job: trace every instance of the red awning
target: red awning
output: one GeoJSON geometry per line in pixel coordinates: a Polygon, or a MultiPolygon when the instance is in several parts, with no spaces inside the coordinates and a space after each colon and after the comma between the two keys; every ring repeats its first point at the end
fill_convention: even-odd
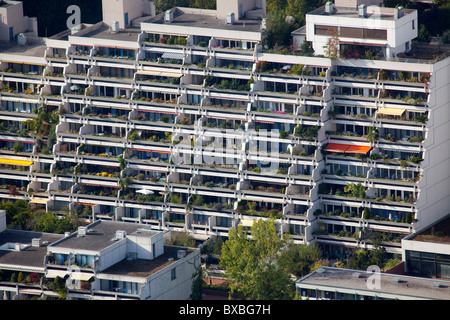
{"type": "Polygon", "coordinates": [[[329,143],[324,150],[329,152],[348,153],[353,153],[366,154],[370,151],[372,147],[368,146],[353,145],[341,144],[333,143],[329,143]]]}

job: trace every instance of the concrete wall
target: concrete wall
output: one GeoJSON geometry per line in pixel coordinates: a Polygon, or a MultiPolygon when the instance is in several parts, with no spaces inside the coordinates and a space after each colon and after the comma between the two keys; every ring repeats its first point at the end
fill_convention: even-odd
{"type": "Polygon", "coordinates": [[[316,55],[321,55],[325,54],[324,46],[326,46],[328,39],[332,36],[315,35],[315,25],[337,26],[359,28],[372,29],[387,30],[387,40],[364,39],[346,38],[341,36],[339,40],[348,42],[353,41],[360,43],[386,45],[388,48],[387,52],[388,56],[405,51],[405,43],[417,37],[417,12],[412,12],[405,15],[399,19],[385,20],[377,19],[376,16],[382,14],[386,11],[392,12],[392,8],[381,8],[373,6],[367,8],[367,13],[373,13],[375,18],[364,18],[346,17],[335,15],[322,15],[306,14],[306,37],[307,41],[311,41],[316,55]],[[414,27],[412,30],[412,21],[415,20],[414,27]]]}
{"type": "Polygon", "coordinates": [[[265,0],[217,0],[216,5],[217,13],[217,17],[225,19],[228,13],[234,13],[237,20],[243,17],[247,11],[252,10],[256,8],[265,8],[265,0]]]}
{"type": "Polygon", "coordinates": [[[121,239],[111,243],[113,244],[100,252],[100,257],[99,261],[100,265],[100,270],[104,270],[109,267],[117,263],[126,258],[127,252],[127,239],[121,239]]]}
{"type": "Polygon", "coordinates": [[[153,300],[188,300],[191,293],[193,280],[192,276],[196,273],[196,267],[200,267],[200,250],[196,250],[195,252],[188,254],[185,258],[178,260],[166,268],[156,273],[150,278],[146,289],[148,289],[150,294],[147,298],[153,300]],[[176,278],[173,280],[171,276],[173,268],[176,268],[176,278]]]}
{"type": "MultiPolygon", "coordinates": [[[[119,21],[119,27],[122,28],[126,27],[125,24],[125,13],[128,13],[128,24],[130,24],[132,20],[137,18],[143,16],[144,11],[148,11],[149,5],[145,6],[143,0],[102,0],[102,6],[103,22],[111,26],[114,21],[119,21]]],[[[147,0],[144,1],[148,2],[147,0]]]]}
{"type": "Polygon", "coordinates": [[[419,196],[417,201],[418,217],[418,222],[414,224],[415,231],[419,231],[435,221],[450,213],[450,57],[433,65],[433,70],[429,85],[431,91],[429,101],[429,119],[427,122],[427,133],[423,145],[425,150],[424,155],[424,160],[421,164],[423,171],[423,175],[418,185],[420,190],[419,196]]]}
{"type": "MultiPolygon", "coordinates": [[[[23,6],[22,2],[16,1],[7,2],[13,5],[9,6],[0,7],[0,41],[10,41],[9,28],[13,27],[14,38],[19,34],[27,31],[30,23],[30,27],[34,25],[33,21],[29,23],[29,18],[23,16],[23,6]]],[[[37,27],[36,29],[36,36],[37,34],[37,27]]]]}
{"type": "Polygon", "coordinates": [[[136,234],[128,235],[127,238],[128,239],[127,248],[128,252],[133,252],[137,253],[139,259],[153,259],[158,256],[164,253],[164,245],[163,234],[159,233],[151,237],[145,234],[147,232],[143,231],[139,231],[144,234],[136,234]],[[152,250],[155,249],[155,252],[152,250]]]}
{"type": "Polygon", "coordinates": [[[0,213],[0,233],[6,230],[6,224],[7,226],[6,219],[6,212],[5,210],[1,210],[0,213]]]}

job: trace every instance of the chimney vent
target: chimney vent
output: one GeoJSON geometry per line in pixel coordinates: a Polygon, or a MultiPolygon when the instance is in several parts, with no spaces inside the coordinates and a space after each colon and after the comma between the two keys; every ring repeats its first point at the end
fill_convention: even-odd
{"type": "Polygon", "coordinates": [[[119,23],[118,21],[114,21],[112,24],[111,28],[112,32],[118,32],[119,30],[119,23]]]}
{"type": "Polygon", "coordinates": [[[117,240],[118,239],[124,239],[126,236],[126,231],[121,230],[117,230],[115,234],[117,240]]]}
{"type": "Polygon", "coordinates": [[[86,235],[87,231],[87,227],[83,226],[79,226],[81,227],[78,227],[78,235],[81,236],[86,235]]]}
{"type": "Polygon", "coordinates": [[[396,12],[397,18],[398,19],[404,16],[404,7],[400,6],[399,6],[396,8],[397,10],[396,12]]]}
{"type": "Polygon", "coordinates": [[[330,14],[334,14],[334,5],[332,1],[328,1],[325,5],[325,11],[326,13],[332,15],[330,14]]]}
{"type": "Polygon", "coordinates": [[[359,7],[359,17],[367,18],[365,17],[367,17],[367,6],[365,4],[361,4],[359,7]]]}
{"type": "Polygon", "coordinates": [[[40,247],[40,238],[33,238],[32,241],[32,247],[40,247]]]}
{"type": "Polygon", "coordinates": [[[227,21],[227,24],[233,25],[235,21],[235,14],[233,13],[228,13],[226,23],[227,21]]]}
{"type": "Polygon", "coordinates": [[[163,20],[167,23],[169,23],[173,22],[173,13],[171,9],[167,10],[166,9],[165,15],[165,19],[163,20]]]}
{"type": "Polygon", "coordinates": [[[178,250],[177,253],[177,258],[180,259],[186,256],[186,250],[178,250]]]}

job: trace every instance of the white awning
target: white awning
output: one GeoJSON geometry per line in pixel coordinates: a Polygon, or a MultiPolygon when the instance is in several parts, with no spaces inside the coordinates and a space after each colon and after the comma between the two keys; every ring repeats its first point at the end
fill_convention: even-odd
{"type": "Polygon", "coordinates": [[[85,281],[89,281],[94,275],[95,274],[78,273],[71,273],[70,275],[70,279],[75,280],[85,281]]]}
{"type": "Polygon", "coordinates": [[[148,75],[153,76],[172,77],[179,78],[183,75],[182,73],[170,72],[153,71],[149,70],[141,70],[136,72],[137,75],[148,75]]]}
{"type": "Polygon", "coordinates": [[[47,277],[45,278],[56,278],[58,275],[60,278],[64,278],[67,274],[67,271],[55,270],[48,270],[45,276],[47,277]]]}

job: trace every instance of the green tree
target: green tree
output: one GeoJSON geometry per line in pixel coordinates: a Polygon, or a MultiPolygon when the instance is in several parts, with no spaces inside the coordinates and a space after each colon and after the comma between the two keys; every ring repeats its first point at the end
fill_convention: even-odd
{"type": "Polygon", "coordinates": [[[316,264],[321,262],[321,257],[320,250],[316,245],[295,244],[291,242],[287,247],[281,254],[279,258],[279,265],[290,273],[298,277],[304,276],[312,271],[316,264]]]}
{"type": "Polygon", "coordinates": [[[18,200],[15,202],[10,201],[2,200],[0,204],[0,210],[6,210],[6,219],[8,222],[8,227],[11,228],[23,230],[26,230],[27,228],[28,221],[30,217],[30,212],[28,206],[28,201],[24,200],[18,200]]]}
{"type": "Polygon", "coordinates": [[[15,154],[19,153],[24,151],[24,147],[22,143],[18,142],[16,142],[13,146],[12,148],[15,154]]]}
{"type": "Polygon", "coordinates": [[[262,42],[263,46],[268,48],[272,48],[289,44],[291,39],[291,33],[295,28],[287,22],[285,13],[282,9],[277,7],[267,14],[267,28],[264,32],[262,42]]]}
{"type": "Polygon", "coordinates": [[[319,7],[325,3],[323,0],[287,0],[285,12],[286,16],[292,16],[295,18],[297,27],[300,27],[306,24],[306,14],[311,11],[319,7]]]}
{"type": "Polygon", "coordinates": [[[266,299],[270,300],[281,299],[292,299],[295,293],[294,284],[290,276],[286,269],[279,267],[277,261],[280,253],[287,244],[288,239],[284,237],[280,237],[277,232],[274,219],[269,219],[265,221],[262,219],[255,221],[251,229],[251,239],[240,225],[237,229],[231,229],[228,240],[224,242],[221,253],[220,266],[225,269],[225,276],[230,285],[230,296],[235,292],[240,292],[248,299],[266,299]]]}
{"type": "Polygon", "coordinates": [[[422,42],[429,42],[431,37],[430,32],[429,32],[424,24],[420,24],[418,32],[418,40],[422,42]]]}
{"type": "Polygon", "coordinates": [[[357,184],[353,183],[348,183],[344,188],[344,192],[345,192],[352,195],[354,197],[364,199],[366,195],[365,192],[366,192],[366,188],[360,183],[357,184]]]}

